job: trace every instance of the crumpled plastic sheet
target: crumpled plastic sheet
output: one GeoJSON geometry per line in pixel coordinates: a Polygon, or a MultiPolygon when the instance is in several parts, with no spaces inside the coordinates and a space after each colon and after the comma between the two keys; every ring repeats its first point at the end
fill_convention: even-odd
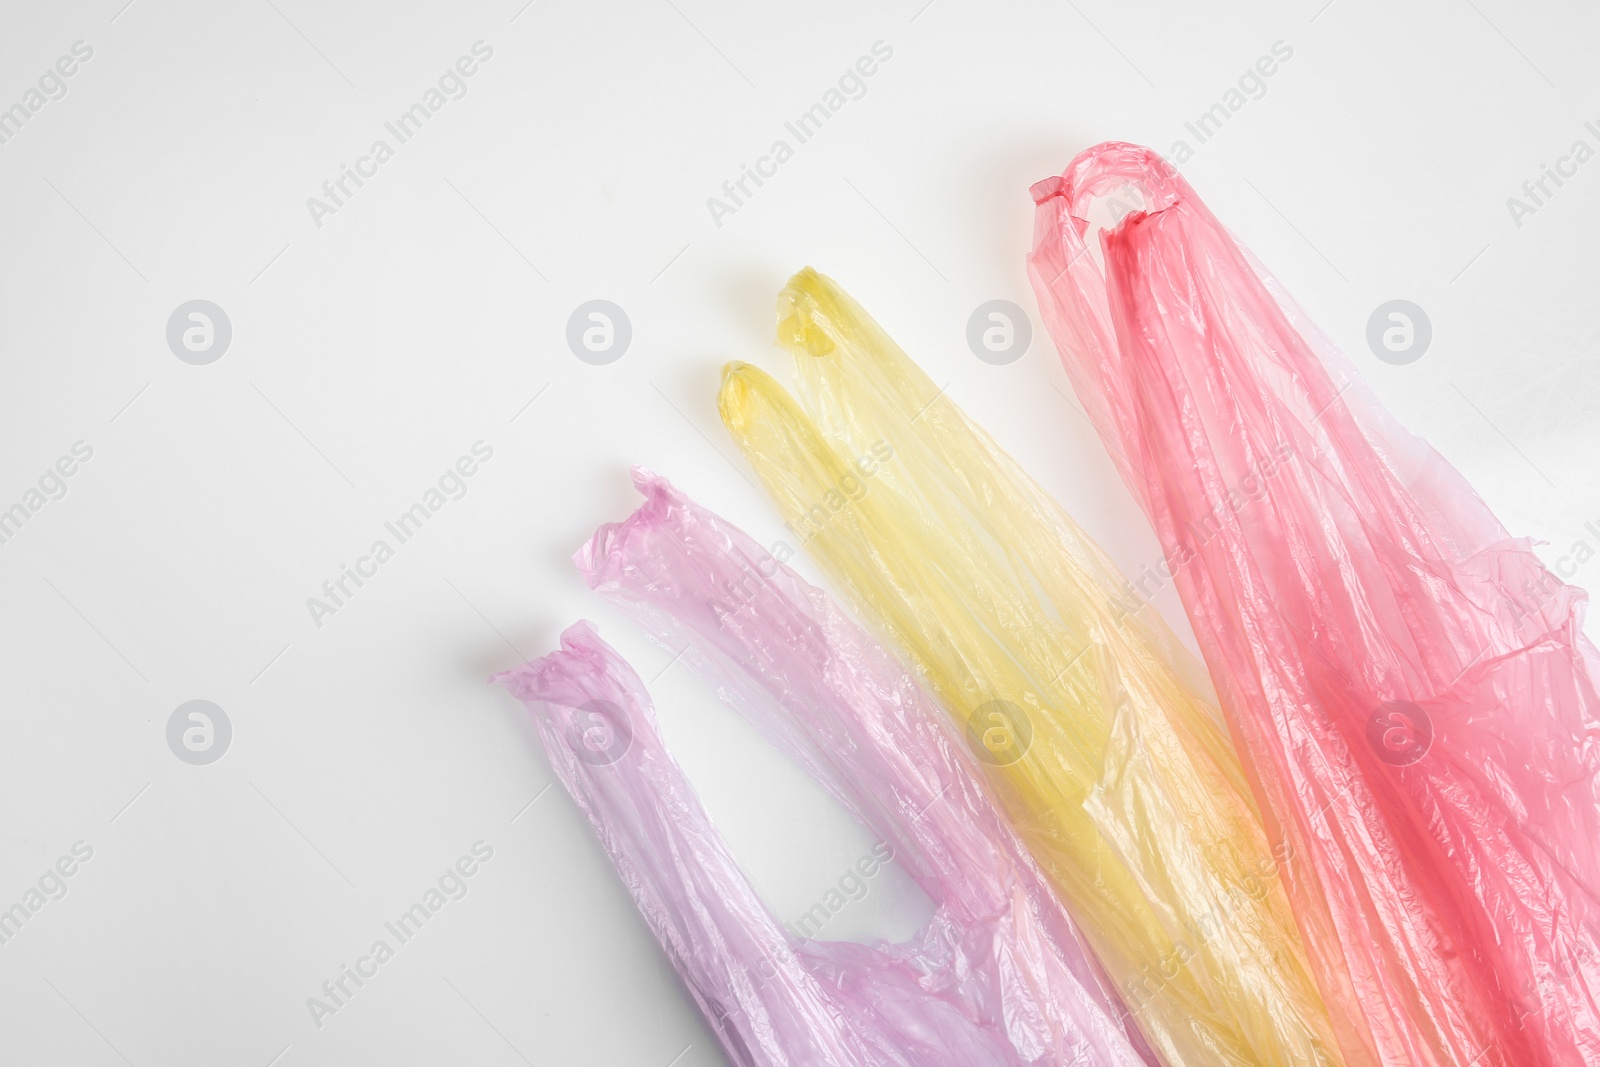
{"type": "Polygon", "coordinates": [[[1340,1064],[1342,1060],[1276,872],[1282,859],[1266,834],[1202,672],[1165,628],[1116,610],[1123,580],[1099,548],[832,282],[809,269],[795,275],[779,299],[779,336],[798,361],[804,409],[767,374],[742,363],[726,367],[719,405],[724,423],[769,490],[790,530],[913,663],[980,757],[1018,830],[1078,922],[1161,1061],[1173,1067],[1340,1064]]]}
{"type": "Polygon", "coordinates": [[[1526,540],[1511,538],[1452,466],[1392,420],[1354,371],[1164,160],[1144,147],[1108,142],[1080,154],[1061,176],[1035,184],[1035,246],[1028,263],[1040,305],[1079,397],[1158,534],[1274,835],[1292,845],[1284,877],[1349,1064],[1487,1067],[1600,1064],[1597,769],[1600,759],[1596,650],[1580,633],[1586,595],[1545,571],[1526,540]],[[1087,245],[1096,198],[1136,200],[1143,205],[1099,233],[1104,272],[1087,245]]]}
{"type": "Polygon", "coordinates": [[[624,522],[603,526],[575,559],[590,583],[711,681],[719,693],[878,836],[937,907],[931,920],[904,944],[802,941],[775,919],[729,853],[659,734],[643,683],[583,622],[566,631],[562,650],[497,677],[533,711],[555,772],[585,812],[645,918],[737,1065],[893,1065],[897,1067],[973,1067],[977,1065],[1139,1067],[1155,1061],[1125,1034],[1124,1011],[1079,942],[1076,929],[979,779],[970,754],[905,670],[828,599],[744,534],[646,471],[634,471],[647,503],[624,522]]]}

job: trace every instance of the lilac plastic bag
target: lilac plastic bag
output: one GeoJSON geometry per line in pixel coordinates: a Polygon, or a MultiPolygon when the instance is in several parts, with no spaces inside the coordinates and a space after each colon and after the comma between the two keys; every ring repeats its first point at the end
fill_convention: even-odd
{"type": "Polygon", "coordinates": [[[936,906],[935,916],[906,943],[801,941],[774,918],[735,863],[660,737],[639,677],[582,622],[564,633],[562,650],[496,677],[533,711],[555,772],[585,812],[648,923],[736,1063],[964,1067],[1036,1064],[1132,1067],[1155,1060],[1136,1051],[1119,1002],[1107,993],[1072,924],[976,776],[969,754],[904,670],[827,598],[742,533],[643,471],[634,480],[649,500],[625,522],[603,527],[577,558],[589,581],[711,680],[724,700],[745,715],[885,843],[936,906]]]}

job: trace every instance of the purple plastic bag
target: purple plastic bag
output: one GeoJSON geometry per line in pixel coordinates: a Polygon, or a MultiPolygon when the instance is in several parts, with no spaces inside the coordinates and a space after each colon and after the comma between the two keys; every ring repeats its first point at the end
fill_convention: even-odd
{"type": "Polygon", "coordinates": [[[899,944],[803,941],[778,922],[740,871],[660,737],[639,677],[582,622],[564,633],[562,650],[496,677],[532,710],[557,775],[586,814],[650,926],[736,1064],[902,1065],[906,1067],[1072,1064],[1130,1067],[1155,1061],[1134,1048],[1120,1003],[1108,992],[1069,919],[1001,815],[973,767],[970,755],[905,671],[829,599],[738,530],[638,469],[634,481],[649,499],[631,518],[602,528],[576,558],[589,581],[711,681],[719,693],[881,839],[935,905],[935,915],[909,940],[899,944]]]}

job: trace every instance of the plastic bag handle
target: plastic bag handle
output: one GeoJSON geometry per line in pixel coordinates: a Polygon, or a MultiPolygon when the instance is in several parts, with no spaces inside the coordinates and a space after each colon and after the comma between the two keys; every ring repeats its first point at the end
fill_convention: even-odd
{"type": "Polygon", "coordinates": [[[1062,174],[1039,181],[1029,188],[1036,205],[1058,197],[1066,201],[1067,210],[1081,238],[1088,226],[1087,207],[1097,197],[1107,195],[1126,184],[1136,184],[1147,198],[1144,213],[1153,214],[1170,207],[1193,192],[1174,166],[1152,149],[1125,142],[1105,142],[1079,153],[1062,174]]]}

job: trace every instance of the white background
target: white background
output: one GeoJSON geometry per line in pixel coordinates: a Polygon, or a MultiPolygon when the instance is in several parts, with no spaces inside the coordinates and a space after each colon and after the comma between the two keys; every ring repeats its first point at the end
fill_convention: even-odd
{"type": "MultiPolygon", "coordinates": [[[[1196,148],[1183,172],[1357,363],[1396,414],[1465,471],[1512,531],[1546,539],[1552,564],[1597,532],[1597,161],[1516,227],[1505,201],[1600,119],[1594,58],[1600,15],[1587,5],[1491,0],[1002,4],[955,0],[760,5],[684,0],[317,4],[305,0],[8,2],[0,27],[0,107],[10,106],[80,39],[94,55],[0,152],[0,505],[9,508],[79,439],[94,455],[0,550],[0,909],[16,902],[79,839],[95,854],[0,952],[0,1063],[101,1065],[576,1064],[697,1067],[724,1062],[572,805],[557,787],[520,707],[485,676],[553,648],[560,628],[589,616],[653,684],[669,740],[778,914],[792,920],[819,898],[872,842],[654,647],[586,591],[567,557],[597,525],[633,509],[627,465],[645,463],[768,543],[783,532],[716,420],[718,366],[738,357],[788,377],[773,338],[773,296],[806,263],[837,278],[1132,571],[1161,553],[1080,414],[1036,316],[1033,348],[1009,367],[979,362],[963,337],[971,310],[999,297],[1035,311],[1022,266],[1032,227],[1028,187],[1101,138],[1196,148]],[[454,900],[319,1029],[305,1004],[478,839],[495,853],[454,900]],[[494,458],[334,616],[315,626],[306,603],[480,439],[494,458]],[[705,203],[881,39],[894,56],[747,204],[717,227],[705,203]],[[306,205],[479,39],[494,56],[354,197],[316,226],[306,205]],[[1391,298],[1412,299],[1432,318],[1433,347],[1410,366],[1380,364],[1364,343],[1367,316],[1391,298]],[[564,342],[568,314],[595,297],[626,309],[634,341],[614,365],[581,363],[564,342]],[[221,761],[191,767],[167,748],[168,716],[196,697],[225,708],[235,733],[221,761]],[[234,336],[221,360],[193,367],[167,348],[168,315],[196,297],[225,308],[234,336]],[[1206,145],[1184,130],[1280,39],[1294,55],[1206,145]]],[[[825,936],[905,935],[919,914],[915,895],[892,869],[825,936]]],[[[1186,632],[1170,590],[1158,605],[1186,632]]],[[[1572,579],[1600,583],[1600,561],[1572,579]]]]}

